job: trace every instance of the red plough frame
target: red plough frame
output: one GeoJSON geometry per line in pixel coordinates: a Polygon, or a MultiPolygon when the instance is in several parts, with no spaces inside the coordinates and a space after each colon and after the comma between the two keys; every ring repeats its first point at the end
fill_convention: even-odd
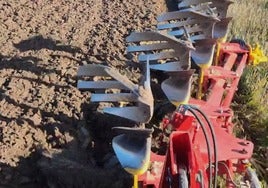
{"type": "Polygon", "coordinates": [[[180,106],[177,111],[173,113],[172,118],[163,120],[163,129],[168,125],[172,125],[174,131],[171,133],[169,145],[165,156],[157,155],[151,152],[151,168],[143,175],[139,177],[139,183],[141,187],[148,187],[175,188],[180,186],[180,179],[189,181],[189,187],[193,188],[210,187],[212,181],[211,174],[225,177],[227,187],[236,187],[233,179],[236,172],[240,173],[244,172],[248,164],[247,160],[251,157],[253,150],[253,144],[249,141],[237,138],[233,134],[233,128],[234,126],[232,122],[233,112],[230,107],[231,102],[236,91],[240,77],[248,61],[249,51],[244,49],[238,43],[222,43],[218,45],[219,55],[215,66],[211,66],[205,73],[203,89],[207,95],[205,100],[190,99],[189,105],[180,106]],[[207,141],[196,117],[190,111],[195,111],[195,114],[204,125],[205,132],[207,132],[207,141]],[[214,134],[210,131],[208,122],[202,114],[194,109],[197,107],[205,114],[214,130],[214,134]],[[208,140],[211,144],[207,148],[208,140]],[[211,157],[209,159],[209,152],[211,157]]]}

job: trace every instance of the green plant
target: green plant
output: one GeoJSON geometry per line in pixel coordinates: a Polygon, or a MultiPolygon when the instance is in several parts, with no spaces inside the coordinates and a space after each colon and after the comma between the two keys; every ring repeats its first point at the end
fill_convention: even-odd
{"type": "Polygon", "coordinates": [[[236,132],[241,136],[246,137],[254,142],[255,146],[253,160],[253,164],[257,171],[260,176],[267,182],[268,178],[267,172],[268,164],[267,154],[268,142],[268,78],[268,63],[264,63],[255,67],[251,66],[247,68],[241,78],[238,90],[239,91],[235,97],[235,101],[233,104],[233,108],[237,116],[236,119],[237,125],[241,128],[236,132]]]}
{"type": "MultiPolygon", "coordinates": [[[[255,67],[251,66],[246,69],[240,81],[238,92],[236,95],[233,107],[237,116],[235,120],[237,125],[236,133],[240,136],[242,136],[253,141],[255,145],[254,154],[252,162],[258,173],[268,183],[267,167],[268,168],[268,126],[268,61],[267,63],[263,63],[255,67]]],[[[228,16],[233,17],[229,30],[229,39],[238,38],[245,40],[247,43],[252,45],[256,43],[260,44],[266,55],[268,54],[268,44],[267,40],[268,36],[268,10],[267,12],[268,4],[267,0],[237,0],[229,7],[228,16]]]]}

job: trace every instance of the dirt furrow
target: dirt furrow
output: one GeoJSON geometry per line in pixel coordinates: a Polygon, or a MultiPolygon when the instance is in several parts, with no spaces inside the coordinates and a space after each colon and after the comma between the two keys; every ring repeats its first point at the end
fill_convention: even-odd
{"type": "MultiPolygon", "coordinates": [[[[112,151],[108,141],[96,142],[106,136],[111,137],[111,133],[101,129],[109,126],[114,123],[121,124],[121,120],[111,118],[109,122],[98,117],[93,117],[97,106],[89,103],[90,92],[81,92],[76,89],[76,72],[79,65],[89,63],[103,63],[123,69],[127,60],[125,37],[135,30],[141,31],[150,28],[154,28],[156,14],[166,11],[166,2],[155,0],[148,1],[142,0],[133,1],[129,0],[76,0],[0,0],[0,183],[0,187],[125,187],[129,185],[129,177],[121,168],[112,151]],[[102,132],[98,135],[92,135],[92,131],[102,132]],[[115,172],[119,176],[114,176],[115,172]]],[[[136,72],[130,72],[133,76],[138,76],[136,72]]]]}

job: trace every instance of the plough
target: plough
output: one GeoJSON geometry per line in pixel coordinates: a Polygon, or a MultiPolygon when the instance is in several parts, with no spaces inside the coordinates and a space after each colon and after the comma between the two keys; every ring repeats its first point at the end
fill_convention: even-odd
{"type": "Polygon", "coordinates": [[[128,53],[132,53],[138,57],[138,62],[143,65],[143,79],[139,85],[134,83],[127,77],[119,73],[116,69],[101,65],[86,65],[79,67],[78,74],[78,88],[82,90],[91,90],[97,92],[91,95],[91,102],[112,102],[113,106],[104,108],[103,112],[131,120],[140,125],[136,127],[121,126],[112,128],[119,134],[112,140],[112,146],[119,161],[125,170],[134,175],[134,188],[141,187],[179,188],[218,187],[219,176],[225,183],[225,187],[242,187],[241,181],[236,182],[234,178],[239,174],[249,177],[249,181],[252,187],[261,187],[255,172],[250,167],[249,161],[253,151],[253,143],[243,139],[236,138],[233,132],[233,112],[230,105],[237,88],[238,83],[245,67],[252,62],[256,63],[267,60],[259,48],[252,49],[241,45],[235,42],[225,42],[230,18],[226,18],[227,10],[232,1],[226,0],[184,0],[178,3],[178,11],[165,13],[156,18],[158,22],[156,31],[132,32],[126,39],[128,45],[127,49],[128,53]],[[152,91],[150,85],[150,70],[162,71],[170,77],[161,83],[161,87],[167,98],[176,108],[171,117],[163,119],[161,130],[171,129],[166,155],[159,155],[151,151],[152,129],[145,128],[144,124],[149,122],[154,113],[154,103],[152,91]],[[198,92],[193,97],[192,88],[192,78],[196,71],[199,76],[198,92]],[[85,76],[89,80],[82,80],[85,76]],[[197,70],[192,69],[197,66],[197,70]]]}

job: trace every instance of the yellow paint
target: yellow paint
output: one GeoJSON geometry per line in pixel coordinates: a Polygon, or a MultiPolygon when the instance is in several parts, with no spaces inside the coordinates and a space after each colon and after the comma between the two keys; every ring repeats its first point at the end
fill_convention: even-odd
{"type": "Polygon", "coordinates": [[[138,175],[134,175],[134,177],[133,188],[138,188],[138,175]]]}
{"type": "Polygon", "coordinates": [[[124,168],[127,172],[133,175],[134,175],[134,177],[133,188],[138,188],[138,175],[140,175],[146,172],[149,167],[150,163],[150,155],[146,155],[146,157],[144,161],[145,161],[141,168],[138,169],[124,168]]]}
{"type": "Polygon", "coordinates": [[[184,104],[188,104],[188,103],[190,99],[190,92],[186,95],[188,96],[184,99],[186,100],[181,101],[177,102],[179,101],[170,101],[171,103],[177,107],[180,105],[184,104]]]}
{"type": "Polygon", "coordinates": [[[202,89],[204,77],[204,70],[202,67],[200,70],[200,75],[199,79],[198,88],[197,99],[201,99],[202,97],[202,89]]]}
{"type": "MultiPolygon", "coordinates": [[[[144,164],[143,164],[141,168],[138,169],[124,168],[128,173],[135,175],[140,175],[146,172],[149,166],[150,162],[150,161],[151,160],[147,159],[144,164]]],[[[148,159],[150,156],[151,155],[148,155],[148,159]]]]}
{"type": "Polygon", "coordinates": [[[220,49],[220,44],[222,43],[218,42],[217,41],[216,49],[217,49],[216,53],[215,62],[214,61],[215,66],[217,66],[219,61],[220,49]]]}
{"type": "Polygon", "coordinates": [[[222,37],[217,39],[217,42],[221,43],[225,43],[227,40],[227,33],[226,35],[222,37]]]}
{"type": "Polygon", "coordinates": [[[210,68],[210,67],[212,64],[212,59],[209,63],[205,64],[201,64],[197,65],[202,69],[200,70],[204,70],[210,68]]]}

